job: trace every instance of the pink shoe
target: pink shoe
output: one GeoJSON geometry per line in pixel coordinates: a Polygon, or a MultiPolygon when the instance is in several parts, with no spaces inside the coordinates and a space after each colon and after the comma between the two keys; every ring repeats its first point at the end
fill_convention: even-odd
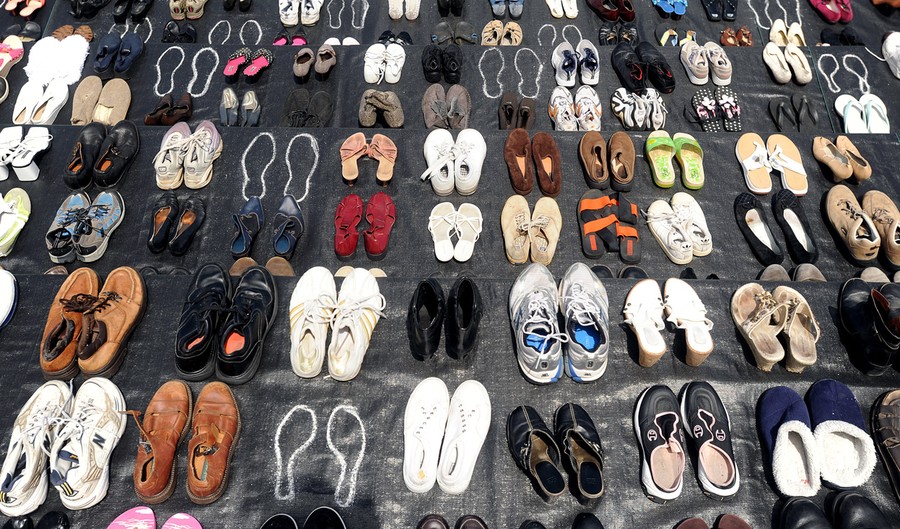
{"type": "Polygon", "coordinates": [[[241,48],[230,55],[223,72],[226,77],[231,77],[237,75],[240,67],[250,63],[252,53],[249,48],[241,48]]]}
{"type": "Polygon", "coordinates": [[[841,15],[840,21],[843,23],[848,23],[853,20],[853,15],[852,6],[849,0],[837,0],[838,7],[840,11],[841,15]]]}
{"type": "Polygon", "coordinates": [[[271,65],[274,61],[274,56],[268,49],[258,49],[249,57],[250,63],[243,71],[244,75],[249,78],[259,75],[263,70],[271,65]]]}
{"type": "Polygon", "coordinates": [[[179,513],[174,515],[166,521],[162,528],[163,529],[202,529],[202,527],[198,521],[193,517],[184,513],[179,513]]]}
{"type": "Polygon", "coordinates": [[[156,520],[153,511],[147,507],[142,506],[133,508],[120,515],[109,525],[107,529],[156,529],[156,520]]]}
{"type": "Polygon", "coordinates": [[[810,0],[811,4],[827,22],[834,24],[841,20],[842,13],[840,8],[838,5],[837,0],[810,0]]]}

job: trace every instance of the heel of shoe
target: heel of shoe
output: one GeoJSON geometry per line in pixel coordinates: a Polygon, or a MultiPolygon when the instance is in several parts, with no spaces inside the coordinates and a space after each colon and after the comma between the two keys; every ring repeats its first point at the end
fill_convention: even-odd
{"type": "Polygon", "coordinates": [[[648,368],[654,366],[665,354],[665,350],[661,353],[652,353],[640,348],[639,351],[639,364],[641,367],[648,368]]]}
{"type": "Polygon", "coordinates": [[[698,352],[688,348],[686,355],[686,364],[692,367],[697,367],[701,365],[709,356],[712,352],[698,352]]]}
{"type": "Polygon", "coordinates": [[[38,180],[40,173],[39,167],[36,161],[32,161],[31,163],[23,167],[15,166],[13,168],[19,181],[26,182],[30,182],[38,180]]]}

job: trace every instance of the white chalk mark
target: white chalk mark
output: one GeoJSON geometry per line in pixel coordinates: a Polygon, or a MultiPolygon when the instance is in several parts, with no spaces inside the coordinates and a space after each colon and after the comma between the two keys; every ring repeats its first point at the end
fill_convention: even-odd
{"type": "Polygon", "coordinates": [[[219,20],[208,33],[208,40],[209,44],[214,44],[213,39],[213,35],[215,31],[219,28],[220,24],[224,24],[227,29],[226,37],[218,44],[226,44],[230,39],[232,32],[232,27],[230,21],[226,20],[219,20]]]}
{"type": "Polygon", "coordinates": [[[568,40],[568,42],[572,43],[573,46],[577,46],[580,41],[584,39],[579,28],[574,25],[570,24],[563,27],[562,32],[561,32],[563,40],[568,40]],[[578,36],[577,40],[569,40],[566,37],[566,31],[571,28],[576,31],[578,36]]]}
{"type": "Polygon", "coordinates": [[[368,11],[370,6],[368,0],[351,0],[351,24],[353,28],[360,30],[364,27],[368,11]],[[357,1],[361,6],[360,13],[358,14],[356,7],[357,1]],[[359,22],[356,22],[358,18],[359,22]]]}
{"type": "Polygon", "coordinates": [[[194,56],[192,62],[192,73],[193,75],[187,87],[187,90],[192,96],[197,98],[202,97],[206,94],[210,86],[212,78],[218,68],[220,61],[218,53],[211,47],[205,47],[198,51],[194,56]],[[203,90],[198,93],[193,93],[193,88],[199,76],[197,66],[198,57],[205,52],[209,52],[215,59],[215,63],[207,76],[203,90]]]}
{"type": "Polygon", "coordinates": [[[174,78],[176,73],[185,61],[185,51],[179,46],[171,46],[162,53],[158,58],[155,66],[157,78],[154,88],[157,97],[161,97],[166,94],[171,93],[174,89],[174,78]],[[161,62],[166,55],[174,50],[180,53],[181,57],[178,63],[174,68],[170,69],[170,84],[168,89],[162,93],[160,90],[160,84],[162,80],[162,75],[160,66],[161,62]]]}
{"type": "Polygon", "coordinates": [[[244,31],[248,24],[256,25],[255,26],[258,33],[256,41],[253,45],[259,45],[261,41],[263,36],[263,32],[260,25],[256,20],[251,19],[246,21],[245,21],[240,30],[239,35],[241,44],[249,44],[245,40],[244,35],[244,31]]]}
{"type": "Polygon", "coordinates": [[[531,48],[521,48],[515,53],[514,65],[517,72],[519,74],[520,80],[518,84],[518,93],[524,97],[537,98],[540,93],[540,81],[543,69],[543,64],[540,58],[531,48]],[[526,75],[524,75],[522,70],[519,66],[519,57],[522,52],[528,52],[533,56],[537,65],[537,72],[528,78],[535,83],[535,90],[533,94],[525,94],[523,87],[526,81],[526,75]]]}
{"type": "Polygon", "coordinates": [[[353,503],[356,489],[359,471],[365,455],[366,443],[366,434],[364,425],[355,407],[342,405],[335,408],[329,417],[326,429],[326,440],[329,449],[338,461],[341,470],[335,494],[335,503],[341,507],[347,507],[353,503]],[[334,444],[332,440],[332,427],[333,421],[338,412],[344,412],[353,417],[359,423],[359,430],[360,448],[355,462],[350,470],[349,476],[347,470],[347,461],[334,444]]]}
{"type": "Polygon", "coordinates": [[[768,27],[762,24],[759,14],[753,4],[753,0],[747,0],[747,4],[753,13],[757,25],[764,29],[770,29],[771,25],[771,19],[768,15],[767,11],[768,7],[768,3],[766,3],[766,10],[764,13],[769,21],[770,25],[768,27]]]}
{"type": "Polygon", "coordinates": [[[153,34],[153,26],[152,22],[149,17],[145,17],[142,22],[135,27],[135,33],[137,33],[138,28],[142,27],[146,23],[149,31],[146,37],[143,42],[148,43],[153,34]]]}
{"type": "Polygon", "coordinates": [[[329,20],[329,27],[332,29],[340,29],[342,25],[341,19],[345,6],[346,0],[330,0],[325,8],[328,14],[329,20]],[[336,18],[337,22],[337,25],[334,24],[335,18],[332,13],[331,6],[338,1],[340,2],[340,10],[339,10],[336,18]]]}
{"type": "Polygon", "coordinates": [[[266,137],[270,141],[272,148],[272,155],[259,174],[259,178],[261,183],[261,193],[256,196],[263,198],[266,192],[266,186],[265,175],[269,168],[274,162],[277,151],[277,145],[273,134],[266,132],[262,132],[257,135],[246,147],[241,159],[241,164],[243,179],[242,190],[242,194],[245,201],[250,199],[247,195],[247,189],[250,179],[246,163],[247,155],[259,139],[266,137]]]}
{"type": "Polygon", "coordinates": [[[313,442],[317,434],[317,417],[315,413],[310,407],[303,405],[296,405],[284,417],[276,429],[274,440],[274,446],[276,465],[275,499],[281,501],[288,501],[295,499],[294,477],[295,465],[298,458],[313,442]],[[283,429],[291,417],[298,411],[308,413],[311,420],[311,428],[309,428],[309,437],[302,443],[300,447],[293,451],[288,459],[286,468],[284,467],[281,449],[281,437],[283,429]],[[287,494],[282,491],[284,482],[283,477],[285,475],[287,483],[287,494]]]}
{"type": "Polygon", "coordinates": [[[777,5],[781,10],[783,14],[782,20],[784,20],[787,25],[789,25],[788,14],[786,9],[782,3],[781,4],[781,0],[776,0],[777,5]]]}
{"type": "Polygon", "coordinates": [[[486,97],[492,99],[500,98],[503,92],[503,87],[499,80],[502,78],[502,73],[505,68],[505,60],[501,51],[496,47],[488,47],[483,52],[478,64],[478,69],[483,81],[483,92],[486,97]],[[488,92],[487,81],[488,77],[483,68],[483,63],[487,55],[492,52],[496,53],[499,56],[501,63],[499,70],[489,78],[496,79],[499,89],[496,95],[492,95],[488,92]]]}
{"type": "Polygon", "coordinates": [[[542,36],[545,28],[550,28],[553,32],[553,38],[550,43],[545,45],[551,46],[555,45],[557,37],[557,30],[553,25],[549,24],[544,24],[538,31],[538,46],[544,46],[545,44],[543,41],[542,36]]]}
{"type": "Polygon", "coordinates": [[[113,24],[107,32],[108,33],[117,33],[120,37],[124,37],[124,36],[130,29],[130,25],[127,19],[124,25],[124,30],[120,31],[116,28],[123,25],[115,22],[113,24]]]}
{"type": "Polygon", "coordinates": [[[844,68],[858,78],[858,87],[862,94],[869,94],[871,89],[868,79],[868,70],[864,62],[861,58],[853,54],[848,54],[843,56],[842,61],[844,68]],[[848,61],[851,58],[856,60],[862,68],[862,74],[849,66],[848,61]]]}
{"type": "Polygon", "coordinates": [[[315,137],[307,133],[302,133],[293,137],[288,144],[285,154],[285,161],[288,171],[288,178],[284,188],[284,195],[293,194],[288,191],[293,178],[293,170],[290,156],[293,145],[295,141],[302,138],[308,140],[313,156],[311,163],[309,163],[309,171],[305,181],[305,189],[301,198],[297,199],[298,203],[302,202],[308,195],[310,189],[311,179],[317,168],[319,161],[319,146],[315,137]]]}
{"type": "Polygon", "coordinates": [[[841,88],[836,82],[834,78],[840,68],[837,58],[832,54],[822,54],[817,61],[817,66],[819,70],[825,77],[829,90],[833,93],[841,93],[841,88]],[[826,58],[829,58],[834,61],[834,68],[829,75],[823,67],[822,61],[826,58]]]}

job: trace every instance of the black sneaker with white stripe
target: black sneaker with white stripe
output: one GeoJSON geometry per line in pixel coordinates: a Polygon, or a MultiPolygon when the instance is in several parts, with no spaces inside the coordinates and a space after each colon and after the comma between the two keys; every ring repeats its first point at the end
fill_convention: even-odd
{"type": "Polygon", "coordinates": [[[641,450],[642,467],[641,472],[642,486],[648,498],[655,502],[664,504],[677,498],[681,494],[683,483],[683,473],[685,464],[684,439],[682,433],[678,399],[668,387],[661,385],[655,385],[642,392],[637,401],[634,414],[634,428],[641,450]]]}

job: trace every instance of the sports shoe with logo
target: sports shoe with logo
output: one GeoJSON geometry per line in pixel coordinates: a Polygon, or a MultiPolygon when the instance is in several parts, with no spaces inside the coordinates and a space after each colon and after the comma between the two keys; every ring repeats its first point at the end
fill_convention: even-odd
{"type": "Polygon", "coordinates": [[[195,129],[193,133],[186,139],[183,147],[184,165],[184,182],[186,187],[190,189],[201,189],[210,183],[213,173],[213,163],[221,154],[223,150],[223,141],[214,124],[208,120],[203,120],[195,129]]]}
{"type": "Polygon", "coordinates": [[[123,199],[117,191],[104,191],[95,198],[88,209],[81,211],[74,232],[78,238],[75,244],[75,254],[80,261],[88,263],[97,261],[103,256],[108,245],[110,237],[124,219],[125,207],[123,199]]]}
{"type": "Polygon", "coordinates": [[[685,460],[684,438],[682,432],[678,399],[667,386],[655,385],[641,392],[636,405],[634,415],[634,430],[640,446],[642,463],[641,474],[642,486],[647,497],[654,502],[664,504],[679,497],[682,491],[685,460]]]}
{"type": "Polygon", "coordinates": [[[602,110],[599,97],[595,90],[589,86],[583,85],[577,90],[574,103],[577,119],[578,129],[584,131],[597,131],[601,130],[601,122],[602,110]]]}
{"type": "Polygon", "coordinates": [[[76,394],[70,418],[64,419],[64,424],[57,432],[57,437],[50,446],[50,482],[59,491],[63,506],[72,510],[86,509],[97,504],[106,496],[109,483],[109,464],[111,456],[121,437],[126,425],[126,417],[123,413],[126,409],[125,399],[118,387],[108,379],[97,377],[85,381],[76,394]]]}
{"type": "Polygon", "coordinates": [[[555,125],[555,130],[570,131],[578,131],[578,122],[576,118],[573,98],[569,90],[558,85],[551,94],[548,108],[548,112],[555,125]]]}
{"type": "Polygon", "coordinates": [[[80,220],[87,212],[91,204],[91,199],[86,193],[76,192],[68,196],[62,203],[57,212],[53,222],[46,233],[45,240],[50,259],[53,263],[67,263],[76,260],[76,244],[81,236],[80,232],[76,234],[76,229],[79,225],[80,220]]]}
{"type": "Polygon", "coordinates": [[[568,270],[560,283],[559,298],[567,335],[565,369],[567,375],[577,382],[588,382],[596,380],[604,374],[607,367],[609,347],[608,330],[608,296],[604,286],[588,266],[582,263],[575,263],[568,270]]]}
{"type": "Polygon", "coordinates": [[[360,370],[376,325],[383,314],[386,304],[385,298],[380,292],[376,279],[368,270],[355,267],[343,281],[331,319],[332,336],[328,349],[328,366],[331,377],[338,381],[349,381],[356,377],[360,370]]]}
{"type": "Polygon", "coordinates": [[[739,472],[735,462],[729,416],[725,407],[715,390],[709,383],[702,381],[695,381],[688,384],[683,391],[681,402],[681,413],[686,433],[694,445],[697,455],[697,479],[704,493],[709,496],[718,499],[726,499],[736,494],[740,486],[739,472]]]}
{"type": "Polygon", "coordinates": [[[548,384],[558,381],[563,372],[562,343],[568,340],[567,335],[559,330],[557,317],[558,309],[558,294],[556,282],[550,271],[543,264],[533,263],[519,275],[510,292],[509,305],[510,318],[515,335],[517,360],[522,373],[528,381],[537,384],[548,384]]]}
{"type": "Polygon", "coordinates": [[[67,385],[59,381],[50,381],[39,387],[21,409],[12,429],[11,438],[6,450],[6,457],[0,470],[0,512],[9,517],[26,515],[38,509],[46,498],[48,487],[47,458],[45,445],[54,441],[55,426],[59,420],[72,410],[72,394],[67,385]]]}
{"type": "Polygon", "coordinates": [[[299,2],[295,0],[279,0],[279,15],[281,23],[286,27],[291,27],[299,25],[299,2]]]}

